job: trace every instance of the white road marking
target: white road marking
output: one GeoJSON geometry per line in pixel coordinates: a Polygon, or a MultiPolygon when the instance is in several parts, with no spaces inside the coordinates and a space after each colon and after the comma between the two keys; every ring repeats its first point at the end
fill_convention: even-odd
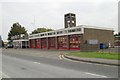
{"type": "Polygon", "coordinates": [[[61,56],[64,60],[64,55],[62,55],[61,56]]]}
{"type": "Polygon", "coordinates": [[[63,59],[62,55],[59,55],[59,58],[62,59],[63,59]]]}
{"type": "Polygon", "coordinates": [[[86,74],[93,75],[93,76],[97,76],[105,78],[107,78],[107,76],[95,74],[87,72],[86,73],[86,74]]]}
{"type": "Polygon", "coordinates": [[[0,71],[0,79],[5,78],[11,78],[5,74],[4,73],[0,71]]]}
{"type": "Polygon", "coordinates": [[[33,62],[35,63],[40,64],[42,63],[37,62],[33,62]]]}

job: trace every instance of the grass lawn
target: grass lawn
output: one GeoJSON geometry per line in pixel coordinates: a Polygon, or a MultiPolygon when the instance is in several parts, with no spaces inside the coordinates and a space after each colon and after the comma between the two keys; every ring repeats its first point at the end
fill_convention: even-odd
{"type": "Polygon", "coordinates": [[[95,52],[73,52],[66,55],[71,56],[75,56],[80,57],[93,58],[100,58],[107,59],[120,60],[120,57],[117,56],[120,56],[120,54],[116,53],[109,53],[95,52]]]}

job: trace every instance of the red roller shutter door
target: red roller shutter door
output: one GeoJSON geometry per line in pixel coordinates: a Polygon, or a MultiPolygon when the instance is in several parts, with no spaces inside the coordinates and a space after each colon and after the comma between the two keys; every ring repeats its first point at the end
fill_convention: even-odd
{"type": "Polygon", "coordinates": [[[48,48],[51,49],[55,49],[55,37],[52,37],[48,38],[48,48]]]}
{"type": "Polygon", "coordinates": [[[34,44],[36,44],[36,48],[40,48],[40,39],[36,39],[36,43],[34,44]]]}
{"type": "Polygon", "coordinates": [[[36,40],[32,39],[30,41],[30,48],[35,48],[35,41],[36,40]]]}
{"type": "Polygon", "coordinates": [[[41,48],[44,48],[42,49],[47,48],[47,39],[46,38],[42,38],[41,41],[41,48]]]}
{"type": "Polygon", "coordinates": [[[70,35],[69,38],[69,44],[70,50],[80,50],[80,35],[70,35]]]}
{"type": "Polygon", "coordinates": [[[58,49],[63,49],[64,50],[68,49],[67,46],[67,37],[65,36],[59,36],[58,39],[58,49]]]}

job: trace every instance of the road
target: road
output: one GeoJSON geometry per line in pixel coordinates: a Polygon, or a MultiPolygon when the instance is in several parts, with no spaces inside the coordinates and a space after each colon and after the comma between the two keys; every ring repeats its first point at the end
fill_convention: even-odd
{"type": "MultiPolygon", "coordinates": [[[[58,53],[56,56],[57,51],[53,51],[55,53],[55,57],[49,55],[54,55],[54,54],[50,54],[48,55],[49,57],[46,57],[47,55],[43,56],[38,56],[26,55],[22,54],[23,51],[24,53],[24,49],[19,55],[20,52],[16,53],[15,52],[14,50],[10,51],[4,50],[2,52],[2,71],[6,76],[8,78],[117,78],[118,76],[118,67],[116,66],[101,65],[82,62],[77,62],[68,60],[61,57],[60,56],[58,53]]],[[[46,54],[51,52],[51,51],[47,51],[46,54]]],[[[44,55],[45,54],[44,51],[41,51],[44,55]]],[[[32,54],[32,51],[28,52],[30,53],[31,52],[32,54]]],[[[38,52],[40,53],[40,51],[38,52]]]]}

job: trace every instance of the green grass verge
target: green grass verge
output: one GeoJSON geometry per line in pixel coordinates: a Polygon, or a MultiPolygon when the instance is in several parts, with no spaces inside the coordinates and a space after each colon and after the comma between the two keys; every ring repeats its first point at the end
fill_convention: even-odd
{"type": "Polygon", "coordinates": [[[120,60],[120,58],[117,56],[120,56],[120,54],[116,53],[108,53],[94,52],[73,52],[66,55],[71,56],[75,56],[80,57],[93,58],[98,58],[107,59],[120,60]]]}

